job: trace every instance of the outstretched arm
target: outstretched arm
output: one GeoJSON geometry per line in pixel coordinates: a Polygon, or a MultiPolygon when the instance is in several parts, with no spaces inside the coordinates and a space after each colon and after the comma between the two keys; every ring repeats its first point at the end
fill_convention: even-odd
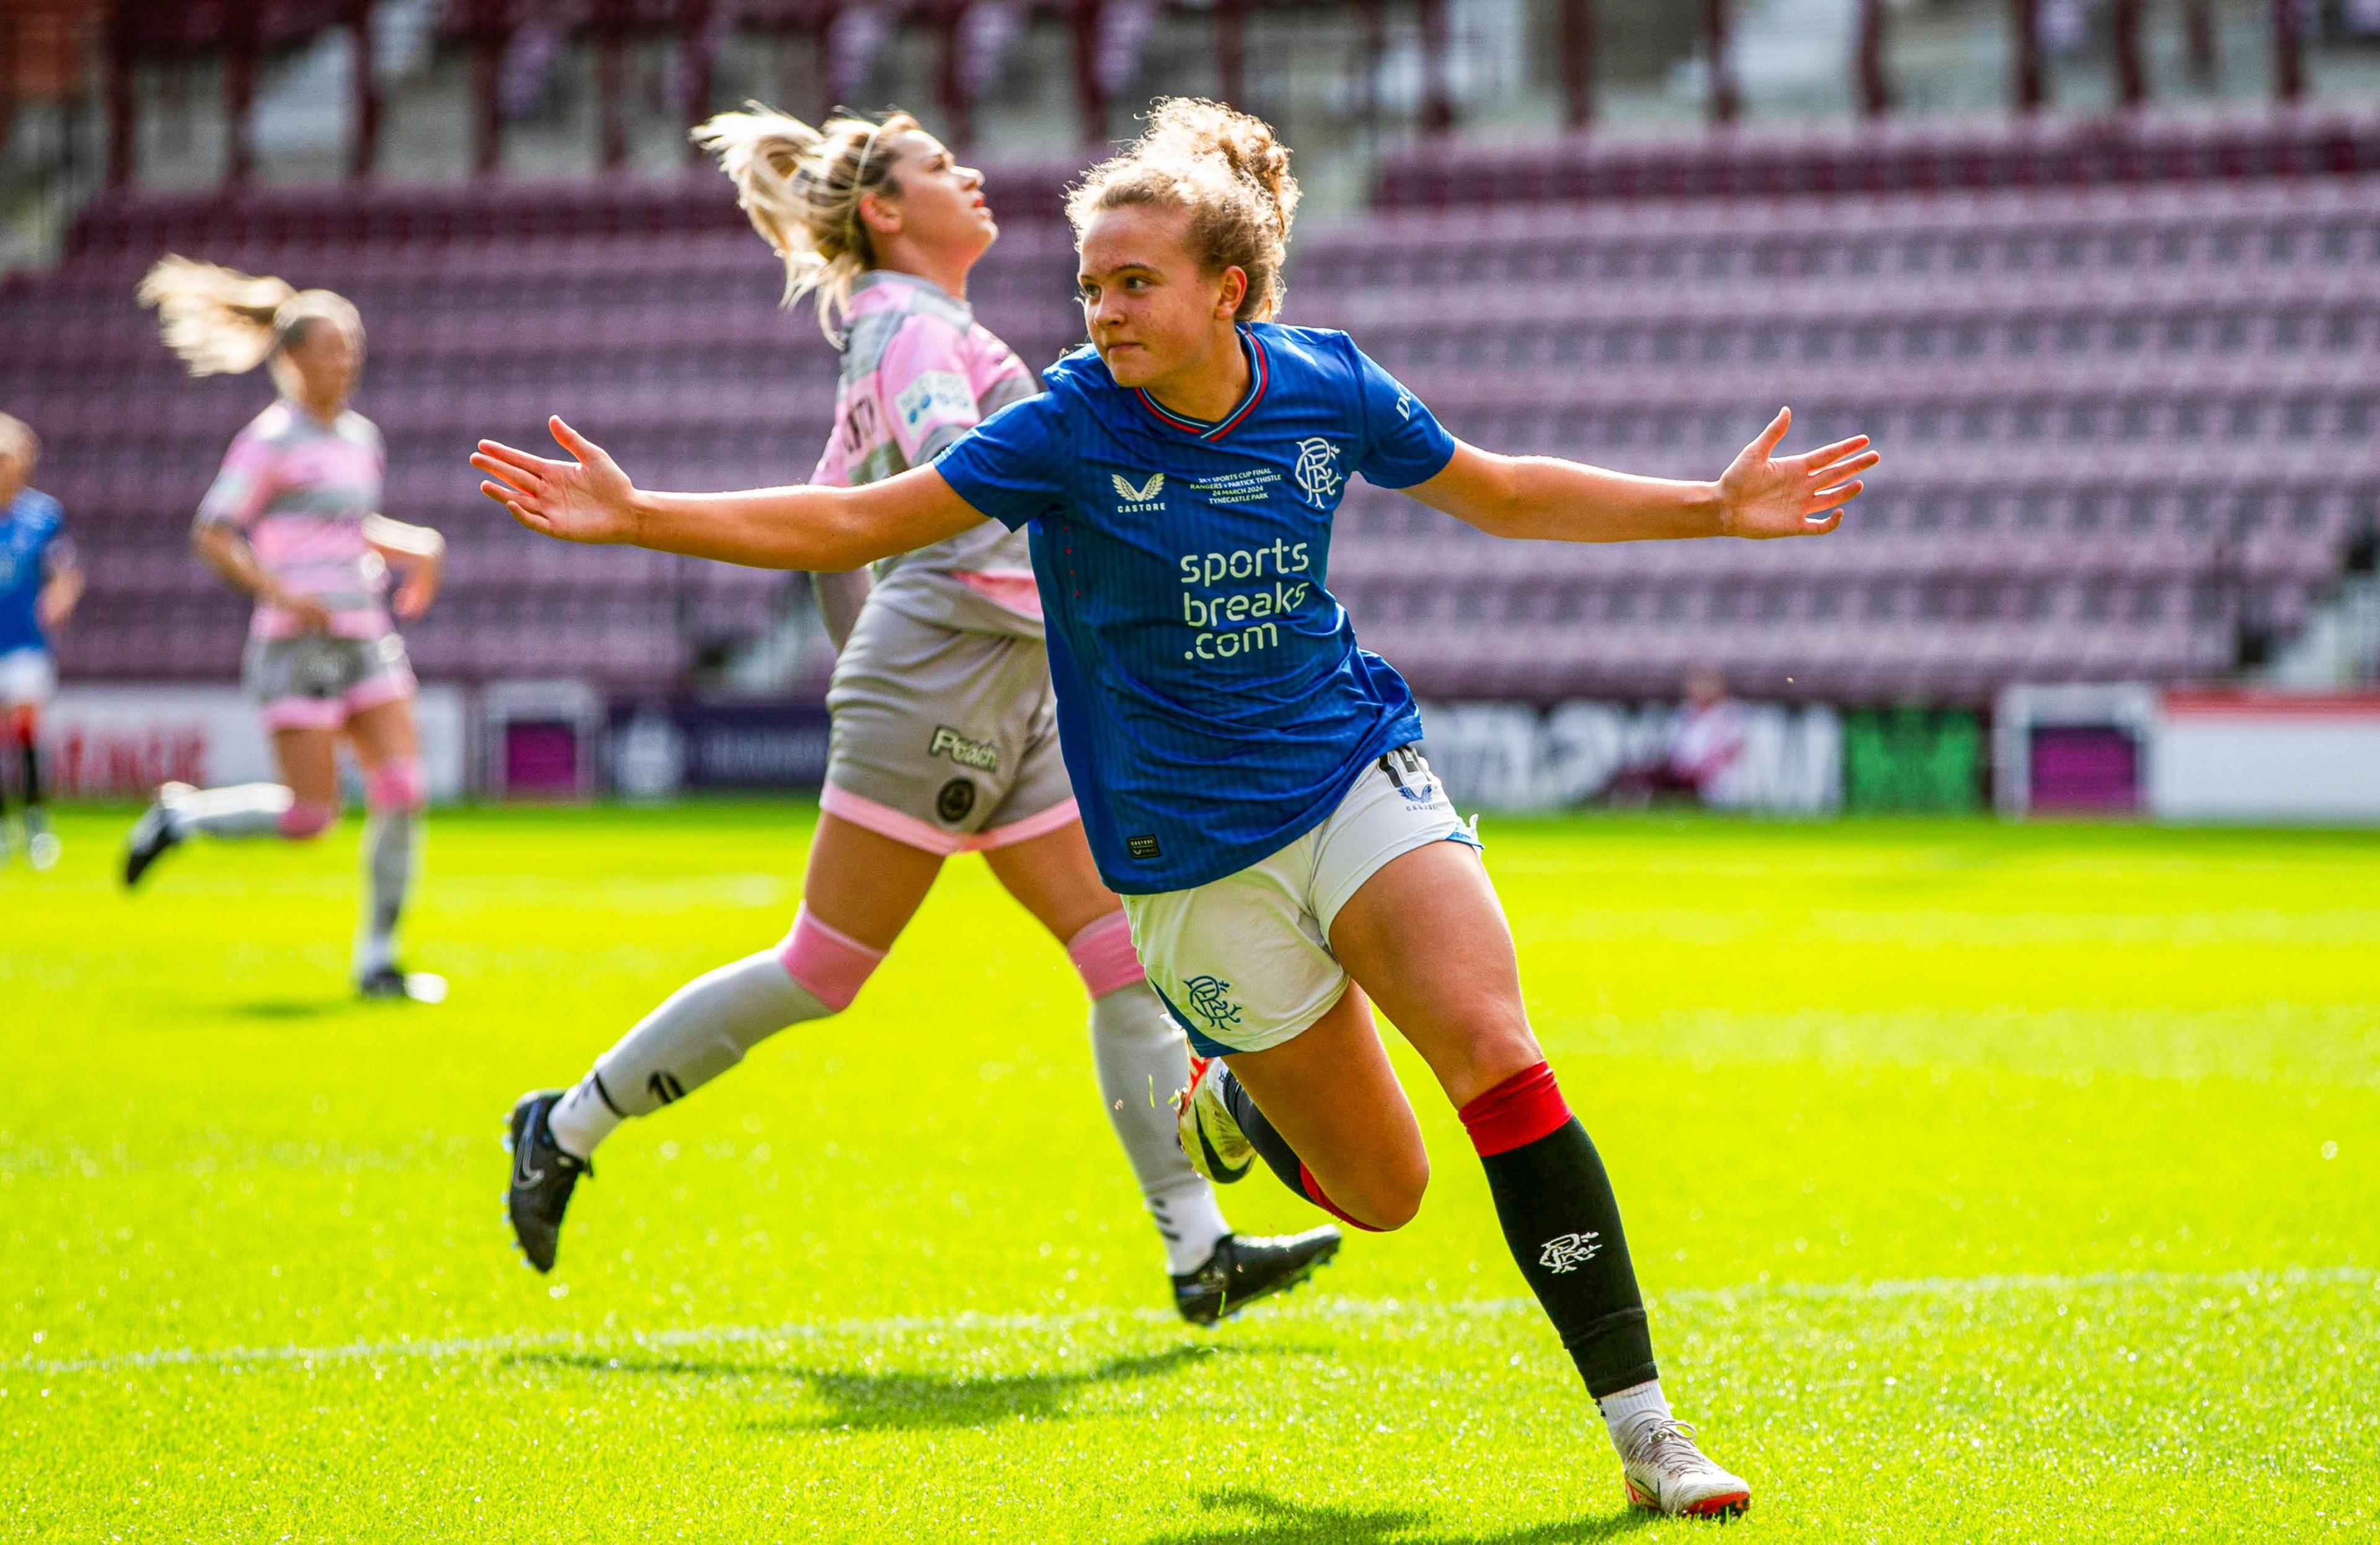
{"type": "Polygon", "coordinates": [[[391,602],[399,619],[410,621],[422,615],[435,598],[442,580],[445,545],[443,536],[432,528],[401,521],[375,513],[365,517],[363,530],[366,541],[400,573],[401,582],[391,602]]]}
{"type": "Polygon", "coordinates": [[[609,455],[555,417],[548,426],[573,461],[540,458],[494,442],[481,441],[471,463],[489,476],[480,491],[507,507],[522,525],[565,541],[624,544],[762,567],[843,571],[957,535],[986,517],[959,497],[930,466],[856,488],[798,486],[730,493],[670,493],[638,490],[609,455]]]}
{"type": "Polygon", "coordinates": [[[1791,421],[1784,409],[1715,482],[1694,482],[1639,477],[1550,457],[1507,457],[1460,443],[1446,468],[1408,492],[1422,502],[1500,537],[1575,541],[1609,541],[1727,536],[1759,538],[1825,534],[1840,524],[1841,507],[1863,490],[1859,476],[1881,461],[1863,435],[1795,456],[1773,457],[1791,421]]]}

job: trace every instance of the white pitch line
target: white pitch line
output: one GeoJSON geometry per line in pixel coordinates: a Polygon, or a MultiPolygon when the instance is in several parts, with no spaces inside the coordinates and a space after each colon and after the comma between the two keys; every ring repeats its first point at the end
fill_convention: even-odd
{"type": "MultiPolygon", "coordinates": [[[[20,1357],[0,1362],[0,1371],[62,1374],[167,1367],[405,1359],[444,1360],[558,1348],[658,1349],[694,1344],[789,1341],[864,1340],[929,1334],[1047,1332],[1090,1325],[1171,1325],[1177,1317],[1154,1307],[999,1315],[972,1313],[680,1328],[607,1334],[567,1332],[420,1340],[360,1341],[325,1346],[181,1347],[77,1358],[20,1357]]],[[[1661,1304],[1733,1308],[1755,1300],[1780,1298],[1815,1302],[2143,1288],[2250,1290],[2374,1283],[2380,1275],[2373,1267],[2337,1267],[2196,1273],[2142,1271],[2066,1274],[2013,1274],[1840,1282],[1791,1282],[1668,1290],[1654,1296],[1661,1304]]],[[[1320,1296],[1274,1311],[1284,1321],[1501,1317],[1537,1311],[1533,1298],[1445,1300],[1320,1296]]]]}

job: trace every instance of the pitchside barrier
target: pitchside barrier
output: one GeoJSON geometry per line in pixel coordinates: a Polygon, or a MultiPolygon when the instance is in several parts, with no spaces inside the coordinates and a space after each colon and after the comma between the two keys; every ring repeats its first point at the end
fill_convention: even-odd
{"type": "MultiPolygon", "coordinates": [[[[128,685],[67,685],[42,714],[41,737],[50,787],[60,797],[145,800],[165,781],[177,781],[202,786],[275,779],[278,774],[257,706],[234,686],[128,685]]],[[[423,759],[433,803],[451,803],[469,793],[470,705],[462,687],[434,684],[422,687],[415,703],[423,759]]],[[[351,761],[342,766],[350,803],[361,803],[360,783],[351,761]]]]}
{"type": "MultiPolygon", "coordinates": [[[[1511,814],[1677,800],[1725,810],[1794,816],[1977,810],[1985,787],[2001,815],[2142,816],[2173,821],[2291,821],[2380,824],[2380,693],[2318,694],[2087,685],[2012,687],[2001,695],[1988,728],[1973,710],[1917,706],[1859,708],[1729,701],[1700,713],[1684,704],[1453,702],[1425,705],[1426,752],[1460,807],[1511,814]]],[[[422,687],[416,708],[432,799],[616,796],[654,800],[701,791],[815,792],[824,773],[830,720],[816,701],[715,701],[643,697],[606,700],[590,683],[566,679],[422,687]]],[[[44,713],[41,731],[51,786],[63,798],[141,799],[167,780],[207,785],[274,778],[270,745],[253,704],[232,686],[69,685],[44,713]]],[[[345,768],[351,799],[361,795],[351,765],[345,768]]]]}
{"type": "MultiPolygon", "coordinates": [[[[1569,809],[1642,791],[1645,798],[1691,795],[1658,775],[1676,761],[1689,711],[1677,703],[1630,705],[1582,700],[1543,710],[1523,703],[1454,703],[1424,705],[1425,752],[1460,807],[1518,813],[1569,809]]],[[[1699,802],[1712,809],[1817,816],[1840,809],[1844,792],[1842,717],[1831,706],[1728,702],[1718,711],[1724,721],[1709,738],[1708,775],[1700,781],[1699,802]]]]}
{"type": "Polygon", "coordinates": [[[2380,823],[2380,693],[2343,694],[2166,689],[2139,686],[2014,687],[2002,694],[1995,719],[1996,803],[2003,814],[2138,814],[2178,821],[2279,821],[2380,823]]]}

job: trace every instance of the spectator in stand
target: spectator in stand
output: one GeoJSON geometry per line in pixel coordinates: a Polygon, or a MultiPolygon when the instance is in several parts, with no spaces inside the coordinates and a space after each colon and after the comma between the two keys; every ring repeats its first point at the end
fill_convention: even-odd
{"type": "Polygon", "coordinates": [[[1742,704],[1727,695],[1724,677],[1715,669],[1703,669],[1689,678],[1687,701],[1672,733],[1663,771],[1667,787],[1674,791],[1692,794],[1698,801],[1707,803],[1713,785],[1740,760],[1747,740],[1742,704]]]}
{"type": "Polygon", "coordinates": [[[1723,675],[1708,667],[1696,670],[1687,680],[1687,699],[1658,757],[1626,768],[1614,776],[1605,794],[1615,803],[1644,803],[1668,796],[1681,796],[1707,804],[1713,786],[1740,760],[1747,742],[1742,705],[1727,695],[1723,675]]]}

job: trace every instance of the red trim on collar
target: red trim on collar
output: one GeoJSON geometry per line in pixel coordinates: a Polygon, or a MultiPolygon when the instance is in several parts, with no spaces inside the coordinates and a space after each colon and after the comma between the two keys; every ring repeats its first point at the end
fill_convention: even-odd
{"type": "Polygon", "coordinates": [[[1134,388],[1135,395],[1151,414],[1171,426],[1208,442],[1220,440],[1246,418],[1263,395],[1269,382],[1269,363],[1263,345],[1254,333],[1244,333],[1253,355],[1253,377],[1249,393],[1226,419],[1210,426],[1166,408],[1142,388],[1134,388]]]}

